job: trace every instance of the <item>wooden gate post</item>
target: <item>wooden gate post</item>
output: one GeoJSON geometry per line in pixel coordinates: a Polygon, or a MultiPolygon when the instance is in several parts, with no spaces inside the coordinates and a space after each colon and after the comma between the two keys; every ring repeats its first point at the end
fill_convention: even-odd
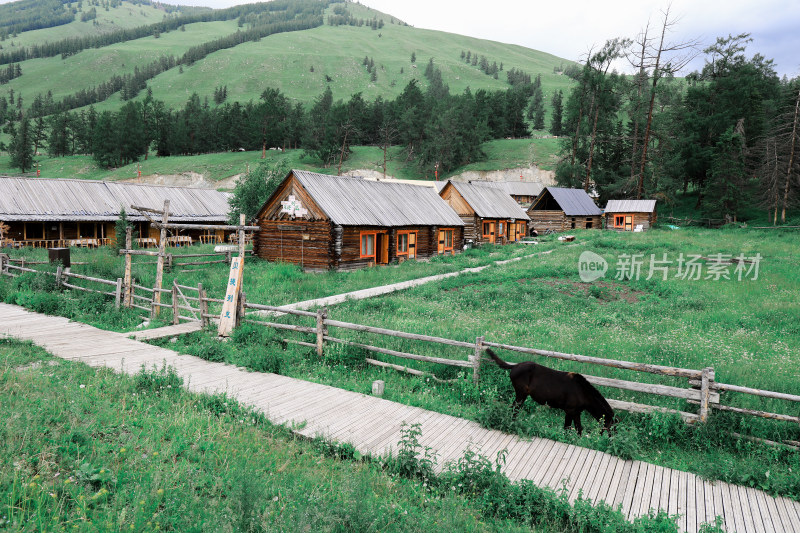
{"type": "Polygon", "coordinates": [[[700,414],[699,412],[700,422],[707,422],[709,411],[710,387],[714,377],[714,371],[712,367],[707,367],[702,370],[701,383],[700,414]]]}
{"type": "Polygon", "coordinates": [[[316,320],[316,349],[318,357],[322,357],[324,352],[324,336],[327,335],[327,329],[324,322],[327,318],[327,308],[322,308],[317,311],[316,320]]]}
{"type": "MultiPolygon", "coordinates": [[[[131,308],[133,291],[132,282],[132,255],[129,253],[125,253],[125,262],[123,286],[124,295],[123,304],[126,308],[131,308]]],[[[126,229],[126,240],[125,247],[126,251],[130,251],[132,248],[132,227],[128,226],[126,229]]]]}
{"type": "Polygon", "coordinates": [[[241,325],[246,313],[246,295],[244,291],[240,291],[239,296],[237,302],[237,309],[235,327],[241,325]]]}
{"type": "Polygon", "coordinates": [[[484,337],[480,336],[476,338],[475,351],[472,357],[473,371],[473,383],[477,385],[479,381],[481,359],[482,357],[484,337]]]}
{"type": "Polygon", "coordinates": [[[159,253],[157,263],[155,290],[153,297],[152,317],[156,318],[160,312],[161,294],[160,290],[162,287],[165,253],[166,237],[167,230],[166,225],[168,222],[170,199],[164,200],[164,206],[162,216],[162,223],[160,232],[159,253]]]}
{"type": "MultiPolygon", "coordinates": [[[[57,268],[55,278],[56,283],[56,287],[60,289],[62,281],[63,268],[60,264],[57,268]]],[[[0,266],[2,266],[2,258],[0,258],[0,266]]]]}
{"type": "Polygon", "coordinates": [[[0,254],[0,275],[5,274],[5,268],[7,256],[4,254],[0,254]]]}
{"type": "Polygon", "coordinates": [[[206,292],[203,288],[202,284],[198,284],[198,289],[199,307],[201,318],[201,323],[202,327],[207,327],[209,324],[209,320],[208,313],[209,315],[208,302],[206,292]]]}

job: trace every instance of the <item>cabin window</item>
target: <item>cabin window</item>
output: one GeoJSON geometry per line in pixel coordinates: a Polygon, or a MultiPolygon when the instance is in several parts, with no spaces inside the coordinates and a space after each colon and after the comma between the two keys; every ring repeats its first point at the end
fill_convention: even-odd
{"type": "Polygon", "coordinates": [[[485,237],[489,237],[491,232],[491,224],[488,222],[483,222],[483,226],[482,232],[485,237]]]}
{"type": "Polygon", "coordinates": [[[625,216],[623,215],[614,215],[614,227],[622,227],[624,226],[624,222],[625,216]]]}
{"type": "Polygon", "coordinates": [[[375,258],[375,245],[376,233],[374,232],[366,233],[368,232],[361,232],[361,237],[360,258],[375,258]]]}
{"type": "Polygon", "coordinates": [[[413,231],[399,231],[397,235],[397,249],[396,256],[408,256],[408,258],[412,258],[416,257],[416,252],[417,232],[413,231]]]}
{"type": "Polygon", "coordinates": [[[453,234],[454,230],[451,228],[439,229],[439,237],[438,250],[439,254],[448,252],[453,253],[453,234]]]}

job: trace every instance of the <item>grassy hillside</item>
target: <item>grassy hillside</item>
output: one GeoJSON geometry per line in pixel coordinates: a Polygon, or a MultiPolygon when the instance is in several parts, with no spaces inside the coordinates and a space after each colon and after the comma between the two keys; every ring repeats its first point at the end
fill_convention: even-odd
{"type": "MultiPolygon", "coordinates": [[[[260,151],[248,152],[232,152],[191,156],[151,157],[142,161],[111,170],[100,168],[91,156],[73,156],[56,158],[42,157],[37,158],[42,178],[65,178],[118,180],[135,178],[139,169],[143,176],[160,175],[172,175],[191,172],[199,174],[209,181],[219,181],[247,171],[248,166],[253,167],[262,161],[260,151]]],[[[558,143],[557,139],[521,139],[489,141],[483,145],[488,159],[461,168],[451,174],[442,175],[442,180],[466,170],[478,171],[526,167],[534,164],[541,168],[553,170],[558,143]]],[[[342,172],[359,169],[382,172],[383,152],[379,147],[357,146],[347,161],[342,164],[342,172]]],[[[319,161],[304,156],[303,150],[290,150],[284,153],[269,151],[266,159],[269,164],[285,161],[289,167],[328,173],[337,169],[319,167],[319,161]]],[[[401,179],[426,179],[415,163],[407,163],[401,149],[392,148],[387,163],[387,175],[401,179]]],[[[0,174],[19,175],[18,169],[11,167],[9,157],[3,154],[0,158],[0,174]]],[[[25,175],[32,176],[37,173],[33,170],[25,175]]]]}
{"type": "MultiPolygon", "coordinates": [[[[324,26],[310,30],[279,34],[213,53],[190,67],[174,68],[150,81],[154,96],[172,106],[182,105],[192,92],[211,97],[216,86],[228,85],[228,100],[246,101],[257,98],[268,87],[278,88],[296,101],[310,102],[330,84],[336,98],[346,98],[361,91],[367,99],[395,97],[411,79],[420,79],[429,59],[434,58],[452,92],[459,93],[467,88],[496,90],[507,88],[505,71],[495,80],[459,58],[462,51],[485,55],[490,62],[503,63],[504,69],[518,68],[532,75],[541,74],[547,103],[552,90],[569,86],[568,78],[553,74],[553,67],[566,62],[555,56],[517,46],[406,26],[390,16],[359,5],[347,4],[353,17],[368,19],[375,17],[385,22],[383,28],[374,31],[368,27],[324,26]],[[378,64],[378,80],[373,84],[362,62],[366,55],[378,64]],[[410,62],[411,53],[416,53],[416,67],[410,62]]],[[[115,74],[126,74],[164,54],[180,55],[190,47],[237,31],[236,21],[189,24],[184,31],[175,31],[95,49],[85,50],[73,56],[29,60],[21,63],[23,75],[4,86],[0,90],[12,89],[29,103],[35,95],[51,92],[55,98],[99,84],[115,74]]],[[[37,42],[53,41],[87,32],[103,32],[110,28],[146,25],[161,20],[165,12],[124,2],[110,11],[98,10],[98,24],[76,22],[54,28],[25,32],[12,40],[15,47],[37,42]]],[[[118,94],[96,107],[100,109],[115,108],[121,103],[118,94]]],[[[7,49],[13,44],[8,41],[2,45],[7,49]]]]}

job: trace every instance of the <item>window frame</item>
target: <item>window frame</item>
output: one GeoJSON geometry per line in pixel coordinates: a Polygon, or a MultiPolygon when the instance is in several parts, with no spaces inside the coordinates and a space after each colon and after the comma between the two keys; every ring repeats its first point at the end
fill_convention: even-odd
{"type": "Polygon", "coordinates": [[[359,244],[360,246],[360,258],[363,259],[371,258],[376,261],[377,255],[376,245],[377,237],[377,231],[371,230],[373,231],[361,231],[360,234],[359,244]],[[365,243],[368,244],[370,235],[372,239],[372,247],[373,249],[372,254],[365,254],[365,243]],[[365,237],[367,239],[365,242],[365,237]]]}
{"type": "Polygon", "coordinates": [[[454,247],[454,228],[440,228],[439,231],[444,233],[444,245],[443,243],[442,253],[447,253],[448,251],[453,253],[454,247]],[[449,247],[447,243],[449,237],[450,242],[449,247]]]}
{"type": "MultiPolygon", "coordinates": [[[[410,240],[411,242],[410,235],[414,233],[417,238],[415,240],[415,248],[418,237],[418,230],[401,230],[397,232],[396,245],[396,256],[408,256],[409,254],[410,240]],[[401,251],[400,246],[401,240],[401,236],[406,236],[406,247],[404,251],[401,251]]],[[[415,251],[415,258],[416,256],[416,249],[415,251]]]]}

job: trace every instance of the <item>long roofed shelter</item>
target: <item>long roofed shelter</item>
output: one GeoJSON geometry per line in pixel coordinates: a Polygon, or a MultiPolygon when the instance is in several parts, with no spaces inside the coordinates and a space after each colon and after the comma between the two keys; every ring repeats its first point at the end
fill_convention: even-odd
{"type": "Polygon", "coordinates": [[[292,170],[261,209],[256,222],[261,228],[254,240],[255,254],[264,259],[298,264],[309,270],[348,269],[459,252],[463,246],[463,223],[456,213],[429,187],[367,180],[357,177],[333,176],[306,171],[292,170]]]}
{"type": "Polygon", "coordinates": [[[601,225],[601,211],[587,193],[582,189],[575,189],[552,187],[546,187],[526,213],[530,216],[532,228],[540,232],[548,230],[558,232],[573,229],[599,229],[601,225]]]}
{"type": "Polygon", "coordinates": [[[470,182],[448,181],[440,191],[440,195],[456,212],[464,223],[464,239],[475,244],[503,244],[516,241],[527,234],[527,225],[530,219],[526,213],[508,193],[505,189],[485,182],[470,182]]]}
{"type": "MultiPolygon", "coordinates": [[[[129,221],[133,222],[139,235],[146,243],[149,238],[155,245],[159,232],[151,227],[147,217],[135,210],[132,206],[161,210],[166,199],[170,201],[170,222],[209,225],[227,223],[229,194],[214,190],[121,183],[87,180],[0,177],[0,220],[9,226],[7,238],[12,244],[39,247],[94,246],[110,244],[115,236],[115,225],[121,210],[125,210],[129,221]]],[[[223,232],[203,230],[183,230],[180,235],[171,236],[178,242],[189,242],[189,239],[216,242],[222,240],[223,232]]]]}

